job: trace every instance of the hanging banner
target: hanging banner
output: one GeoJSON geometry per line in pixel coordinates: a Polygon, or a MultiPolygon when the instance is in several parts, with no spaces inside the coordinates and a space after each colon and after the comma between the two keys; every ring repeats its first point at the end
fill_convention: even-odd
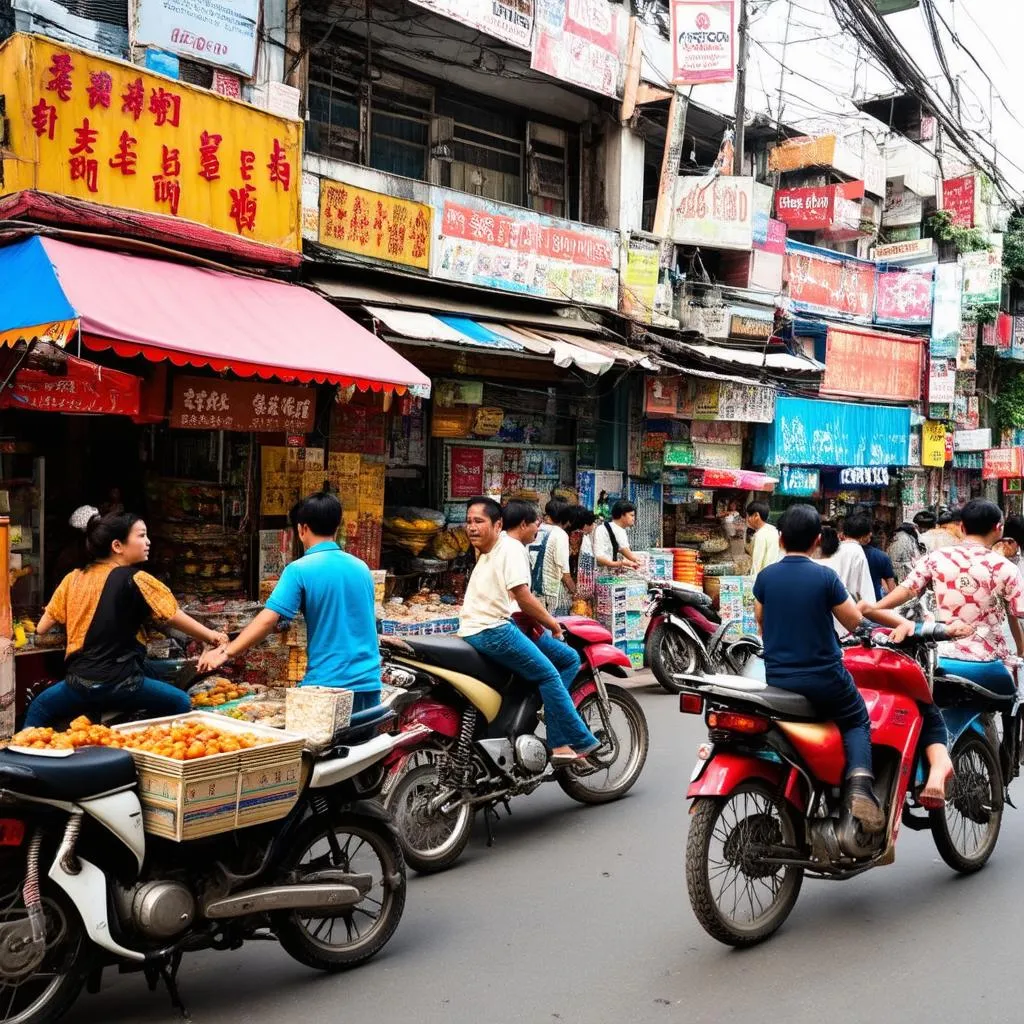
{"type": "Polygon", "coordinates": [[[411,0],[411,2],[434,13],[461,23],[518,48],[530,51],[534,22],[534,0],[411,0]]]}
{"type": "Polygon", "coordinates": [[[173,82],[145,70],[34,37],[14,35],[0,47],[0,94],[6,95],[9,130],[4,153],[2,190],[6,193],[32,189],[133,210],[173,216],[295,251],[301,250],[300,221],[301,122],[282,119],[184,83],[173,82]]]}
{"type": "Polygon", "coordinates": [[[821,385],[821,394],[828,394],[915,402],[921,399],[923,345],[919,338],[864,331],[842,330],[829,326],[826,344],[826,369],[821,385]]]}
{"type": "Polygon", "coordinates": [[[312,432],[315,420],[315,388],[272,383],[183,376],[175,376],[173,383],[169,424],[172,428],[299,434],[312,432]]]}
{"type": "Polygon", "coordinates": [[[679,406],[680,379],[657,376],[648,376],[646,380],[645,413],[648,417],[675,417],[679,406]]]}
{"type": "Polygon", "coordinates": [[[986,450],[984,454],[983,479],[988,480],[997,479],[1020,478],[1024,469],[1024,459],[1022,459],[1022,449],[1018,447],[1012,448],[1000,448],[986,450]]]}
{"type": "Polygon", "coordinates": [[[954,437],[954,451],[959,452],[967,452],[984,451],[992,447],[992,428],[983,429],[961,430],[956,431],[954,437]]]}
{"type": "Polygon", "coordinates": [[[854,487],[888,487],[890,482],[889,471],[887,467],[847,467],[840,469],[839,480],[841,486],[854,487]]]}
{"type": "Polygon", "coordinates": [[[993,251],[982,251],[962,254],[959,258],[963,271],[963,302],[964,306],[973,305],[998,304],[1001,298],[1003,271],[1000,254],[993,251]]]}
{"type": "Polygon", "coordinates": [[[876,282],[875,323],[906,325],[925,325],[932,322],[933,308],[933,268],[919,270],[889,269],[879,269],[876,282]]]}
{"type": "Polygon", "coordinates": [[[961,266],[956,263],[943,263],[936,266],[935,270],[930,353],[932,357],[941,358],[956,357],[962,322],[962,290],[963,274],[961,266]]]}
{"type": "Polygon", "coordinates": [[[922,427],[921,464],[926,467],[943,467],[946,461],[946,442],[947,430],[944,422],[935,420],[926,420],[922,427]]]}
{"type": "Polygon", "coordinates": [[[480,447],[460,447],[450,448],[450,483],[449,494],[452,499],[467,499],[484,493],[484,449],[480,447]]]}
{"type": "Polygon", "coordinates": [[[985,347],[998,348],[998,320],[981,325],[981,344],[985,347]]]}
{"type": "Polygon", "coordinates": [[[671,0],[671,33],[673,60],[672,83],[684,86],[733,82],[735,77],[736,61],[736,45],[734,25],[734,0],[718,0],[714,2],[702,2],[698,0],[671,0]]]}
{"type": "Polygon", "coordinates": [[[942,184],[942,209],[952,215],[953,226],[958,227],[971,228],[975,226],[976,179],[974,175],[970,175],[954,179],[944,180],[942,184]]]}
{"type": "Polygon", "coordinates": [[[720,176],[710,180],[703,176],[680,176],[677,181],[672,228],[672,240],[680,244],[749,251],[753,245],[753,210],[754,179],[749,177],[720,176]]]}
{"type": "Polygon", "coordinates": [[[935,258],[935,246],[934,239],[929,238],[894,242],[874,247],[871,251],[870,258],[879,263],[893,263],[916,262],[935,258]]]}
{"type": "Polygon", "coordinates": [[[876,274],[875,264],[792,241],[786,241],[786,277],[788,281],[790,305],[793,310],[836,315],[869,323],[874,313],[876,274]]]}
{"type": "Polygon", "coordinates": [[[630,238],[625,253],[621,299],[623,312],[632,318],[644,323],[652,324],[660,272],[659,246],[656,242],[638,238],[630,238]]]}
{"type": "Polygon", "coordinates": [[[931,358],[929,366],[928,389],[928,402],[932,405],[951,406],[954,400],[956,388],[956,363],[955,358],[931,358]]]}
{"type": "Polygon", "coordinates": [[[25,368],[17,370],[10,386],[0,393],[0,408],[20,409],[71,414],[106,414],[136,416],[140,413],[140,397],[141,379],[137,376],[103,367],[89,361],[68,355],[65,359],[65,372],[59,377],[41,370],[25,368]]]}
{"type": "Polygon", "coordinates": [[[813,497],[820,491],[820,470],[798,467],[782,467],[780,484],[776,491],[782,495],[800,497],[813,497]]]}
{"type": "Polygon", "coordinates": [[[613,98],[617,95],[619,74],[625,45],[624,30],[625,19],[620,5],[614,5],[605,0],[536,0],[531,68],[557,79],[613,98]]]}

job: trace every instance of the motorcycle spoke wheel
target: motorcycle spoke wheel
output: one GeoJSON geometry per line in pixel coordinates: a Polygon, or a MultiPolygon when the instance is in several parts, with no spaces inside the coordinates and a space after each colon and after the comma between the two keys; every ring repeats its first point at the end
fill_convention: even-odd
{"type": "Polygon", "coordinates": [[[795,825],[789,809],[764,783],[746,783],[724,799],[700,798],[692,818],[686,853],[687,885],[692,907],[705,930],[721,942],[736,946],[752,945],[773,934],[791,912],[802,883],[803,871],[793,866],[767,864],[762,858],[765,848],[795,846],[795,825]]]}

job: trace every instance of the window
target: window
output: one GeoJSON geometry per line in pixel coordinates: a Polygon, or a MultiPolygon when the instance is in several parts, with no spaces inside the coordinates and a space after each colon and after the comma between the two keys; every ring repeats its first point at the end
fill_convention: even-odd
{"type": "Polygon", "coordinates": [[[359,71],[343,58],[336,58],[322,51],[310,66],[307,105],[308,114],[307,145],[310,151],[326,156],[357,163],[360,155],[360,126],[359,71]]]}
{"type": "Polygon", "coordinates": [[[529,178],[530,207],[538,212],[557,217],[565,217],[567,209],[567,135],[566,131],[531,122],[528,127],[529,178]]]}
{"type": "Polygon", "coordinates": [[[521,205],[523,201],[523,123],[512,115],[445,97],[438,101],[438,113],[451,119],[453,124],[452,143],[451,188],[513,205],[521,205]]]}

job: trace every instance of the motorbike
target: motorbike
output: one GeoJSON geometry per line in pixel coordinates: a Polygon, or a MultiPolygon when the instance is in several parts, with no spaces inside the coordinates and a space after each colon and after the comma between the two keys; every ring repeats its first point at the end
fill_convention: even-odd
{"type": "Polygon", "coordinates": [[[29,1024],[56,1022],[73,1003],[84,984],[98,992],[104,968],[144,972],[152,990],[163,979],[176,1008],[183,1011],[175,978],[184,953],[237,949],[251,939],[276,939],[291,957],[310,968],[334,973],[364,963],[383,948],[398,927],[406,897],[406,869],[395,829],[376,798],[384,781],[384,760],[427,730],[414,728],[393,735],[396,711],[383,706],[362,713],[319,755],[304,754],[297,802],[285,819],[179,843],[145,833],[135,765],[130,752],[100,747],[82,748],[63,758],[0,752],[0,897],[4,910],[0,925],[0,1020],[29,1024]]]}
{"type": "Polygon", "coordinates": [[[712,600],[700,588],[677,581],[657,581],[649,585],[650,602],[647,611],[650,619],[645,638],[646,660],[659,684],[669,693],[678,693],[686,686],[681,676],[720,672],[741,674],[749,660],[762,655],[762,644],[757,636],[737,635],[734,621],[723,622],[712,606],[712,600]]]}
{"type": "MultiPolygon", "coordinates": [[[[543,711],[537,686],[479,655],[466,641],[451,637],[395,638],[383,645],[384,680],[417,696],[403,711],[402,725],[426,724],[431,732],[417,747],[393,754],[384,790],[384,805],[393,813],[407,863],[422,874],[445,870],[457,861],[468,843],[476,810],[484,809],[490,846],[493,840],[491,820],[500,804],[508,811],[509,798],[530,794],[544,783],[556,781],[567,795],[583,804],[601,804],[622,798],[642,773],[649,746],[648,725],[641,706],[625,688],[605,681],[605,674],[626,678],[632,672],[629,658],[612,644],[612,634],[591,619],[570,616],[561,619],[567,641],[581,656],[581,668],[569,692],[579,713],[602,746],[583,762],[565,767],[552,766],[544,740],[535,733],[543,711]]],[[[519,626],[529,633],[533,625],[520,617],[519,626]]]]}
{"type": "Polygon", "coordinates": [[[806,698],[743,676],[691,677],[679,700],[681,712],[705,715],[709,741],[700,747],[688,791],[692,817],[686,849],[686,875],[689,900],[700,923],[712,937],[730,946],[750,946],[771,936],[791,914],[805,876],[841,881],[893,862],[901,824],[912,830],[930,830],[941,858],[954,870],[966,874],[981,870],[993,853],[1000,830],[1004,800],[1003,776],[989,721],[992,712],[1008,711],[1016,699],[995,694],[970,681],[938,671],[936,643],[947,638],[943,627],[931,624],[896,648],[885,636],[863,631],[845,641],[844,662],[867,703],[871,721],[875,789],[888,819],[884,832],[867,835],[844,807],[840,790],[846,762],[840,734],[834,723],[822,722],[806,698]],[[931,702],[933,691],[936,704],[957,712],[946,717],[955,772],[943,810],[925,810],[917,800],[928,775],[923,752],[917,749],[923,719],[918,704],[931,702]]]}

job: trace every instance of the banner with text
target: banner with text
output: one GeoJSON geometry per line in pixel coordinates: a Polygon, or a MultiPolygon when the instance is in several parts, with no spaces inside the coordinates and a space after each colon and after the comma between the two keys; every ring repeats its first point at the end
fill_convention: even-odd
{"type": "Polygon", "coordinates": [[[536,0],[535,25],[531,64],[532,69],[562,81],[611,97],[617,96],[619,75],[625,44],[625,19],[620,5],[614,5],[605,0],[536,0]]]}
{"type": "Polygon", "coordinates": [[[411,0],[411,2],[434,13],[461,23],[518,48],[530,51],[534,24],[534,0],[411,0]]]}
{"type": "Polygon", "coordinates": [[[672,82],[676,85],[686,86],[731,82],[735,79],[736,57],[736,45],[734,23],[734,0],[718,0],[714,2],[699,0],[671,0],[671,34],[673,58],[672,82]]]}

